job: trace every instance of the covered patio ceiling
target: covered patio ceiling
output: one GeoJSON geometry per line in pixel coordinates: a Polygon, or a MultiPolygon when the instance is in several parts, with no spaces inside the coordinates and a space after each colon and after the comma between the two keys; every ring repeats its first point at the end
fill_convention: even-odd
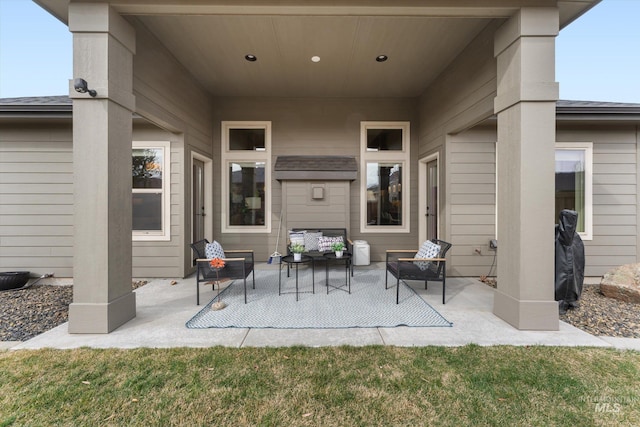
{"type": "MultiPolygon", "coordinates": [[[[207,92],[216,97],[252,96],[261,97],[343,97],[410,98],[419,96],[484,27],[495,19],[501,20],[509,16],[520,6],[556,5],[552,0],[475,0],[471,1],[431,0],[405,1],[355,0],[338,2],[318,0],[306,2],[284,1],[217,1],[121,0],[109,2],[115,10],[133,21],[137,20],[159,39],[207,92]],[[381,54],[387,57],[385,62],[376,61],[381,54]],[[246,60],[246,55],[254,55],[255,61],[246,60]]],[[[573,0],[561,3],[561,21],[567,23],[593,5],[594,0],[573,0]]],[[[35,0],[66,23],[69,0],[35,0]]]]}
{"type": "Polygon", "coordinates": [[[488,23],[490,19],[354,16],[251,16],[243,15],[202,16],[142,16],[138,19],[157,36],[200,83],[214,96],[316,97],[418,97],[427,87],[477,34],[488,23]],[[252,62],[245,59],[245,55],[255,55],[256,60],[252,62]],[[381,63],[377,58],[384,54],[388,59],[381,63]]]}

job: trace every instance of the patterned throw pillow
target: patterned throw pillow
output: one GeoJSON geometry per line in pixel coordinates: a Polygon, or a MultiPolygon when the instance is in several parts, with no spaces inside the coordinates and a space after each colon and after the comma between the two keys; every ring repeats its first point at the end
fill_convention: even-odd
{"type": "MultiPolygon", "coordinates": [[[[419,250],[413,258],[435,258],[440,253],[441,246],[434,243],[427,239],[423,244],[419,250]]],[[[422,262],[414,262],[423,271],[430,267],[431,262],[420,261],[422,262]]]]}
{"type": "Polygon", "coordinates": [[[223,259],[225,258],[225,254],[222,247],[219,242],[215,241],[211,243],[206,244],[205,251],[205,256],[209,259],[219,258],[223,259]]]}
{"type": "Polygon", "coordinates": [[[325,236],[318,238],[318,250],[322,252],[327,252],[331,251],[331,244],[336,243],[340,242],[344,243],[343,237],[342,236],[330,237],[325,236]]]}
{"type": "Polygon", "coordinates": [[[323,237],[323,232],[312,232],[308,231],[304,233],[304,245],[306,251],[315,251],[319,250],[318,242],[319,238],[323,237]]]}
{"type": "Polygon", "coordinates": [[[304,246],[305,244],[305,232],[303,231],[289,231],[289,243],[290,245],[299,244],[304,246]]]}

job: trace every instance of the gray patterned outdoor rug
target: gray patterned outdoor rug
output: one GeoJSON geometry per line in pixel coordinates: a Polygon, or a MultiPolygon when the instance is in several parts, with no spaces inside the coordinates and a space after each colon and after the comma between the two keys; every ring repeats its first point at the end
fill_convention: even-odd
{"type": "MultiPolygon", "coordinates": [[[[325,284],[325,268],[318,268],[315,274],[315,294],[311,294],[311,269],[300,269],[299,286],[299,301],[295,299],[295,285],[295,272],[288,278],[283,267],[282,278],[284,295],[278,295],[278,270],[264,270],[256,272],[256,289],[251,289],[250,280],[247,281],[248,304],[244,304],[243,285],[240,279],[220,293],[221,301],[227,304],[226,309],[215,311],[210,308],[215,298],[186,323],[186,327],[195,329],[210,328],[278,328],[285,329],[296,328],[363,328],[404,326],[419,327],[449,327],[453,325],[408,286],[401,284],[400,293],[400,304],[395,304],[396,292],[395,287],[384,290],[384,270],[356,270],[351,282],[351,293],[331,288],[328,296],[325,284]]],[[[345,270],[335,267],[331,269],[330,282],[336,286],[345,282],[345,270]]],[[[204,293],[212,291],[207,287],[204,293]]]]}

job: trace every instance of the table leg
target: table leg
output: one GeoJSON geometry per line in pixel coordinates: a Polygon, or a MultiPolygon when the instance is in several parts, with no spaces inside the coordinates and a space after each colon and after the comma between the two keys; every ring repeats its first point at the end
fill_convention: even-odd
{"type": "Polygon", "coordinates": [[[349,260],[345,261],[345,284],[349,285],[348,286],[348,293],[350,293],[350,289],[349,270],[349,265],[348,261],[349,260]]]}
{"type": "Polygon", "coordinates": [[[329,268],[328,266],[329,262],[327,261],[325,261],[325,270],[326,286],[327,296],[329,293],[329,268]]]}

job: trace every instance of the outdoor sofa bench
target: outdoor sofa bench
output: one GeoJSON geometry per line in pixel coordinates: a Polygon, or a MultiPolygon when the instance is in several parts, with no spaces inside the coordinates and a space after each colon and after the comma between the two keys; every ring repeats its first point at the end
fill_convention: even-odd
{"type": "MultiPolygon", "coordinates": [[[[320,250],[317,246],[313,244],[312,239],[322,237],[342,237],[346,252],[352,253],[353,245],[352,241],[348,239],[347,230],[346,228],[334,228],[312,227],[305,228],[293,228],[289,230],[289,237],[293,233],[304,233],[308,243],[312,241],[311,245],[305,245],[305,252],[302,254],[310,256],[313,260],[314,264],[318,262],[327,262],[327,260],[324,256],[325,253],[331,252],[331,250],[320,250]],[[306,249],[310,246],[313,249],[306,249]]],[[[291,238],[289,238],[287,242],[287,254],[291,255],[291,238]]],[[[351,274],[353,277],[353,263],[351,263],[351,274]]],[[[289,265],[286,272],[289,277],[289,265]]]]}

